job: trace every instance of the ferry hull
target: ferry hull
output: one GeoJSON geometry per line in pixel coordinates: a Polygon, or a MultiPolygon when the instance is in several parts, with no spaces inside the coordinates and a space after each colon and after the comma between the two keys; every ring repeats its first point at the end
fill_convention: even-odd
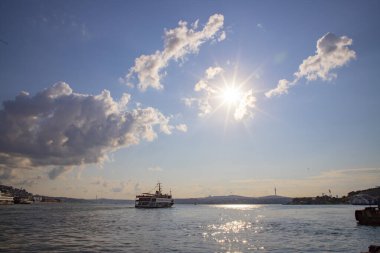
{"type": "Polygon", "coordinates": [[[135,204],[135,208],[147,209],[160,208],[169,208],[173,206],[173,203],[168,203],[170,204],[164,203],[166,204],[158,205],[157,204],[145,205],[135,204]]]}

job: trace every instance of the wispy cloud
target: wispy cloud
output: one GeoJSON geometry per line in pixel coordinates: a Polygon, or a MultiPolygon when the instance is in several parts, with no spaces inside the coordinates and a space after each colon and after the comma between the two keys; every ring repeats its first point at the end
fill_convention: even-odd
{"type": "Polygon", "coordinates": [[[171,60],[183,60],[186,55],[198,52],[201,45],[206,41],[216,39],[220,42],[226,38],[226,33],[222,30],[224,21],[224,16],[220,14],[215,14],[210,16],[208,22],[201,30],[197,30],[199,21],[197,20],[190,28],[186,21],[180,21],[177,28],[165,30],[164,35],[164,49],[149,55],[142,55],[135,59],[135,63],[133,67],[131,67],[127,75],[122,80],[128,84],[132,84],[132,78],[138,78],[138,87],[141,91],[145,91],[147,88],[162,89],[163,87],[161,79],[164,75],[163,71],[171,60]]]}
{"type": "Polygon", "coordinates": [[[277,96],[288,93],[289,88],[297,84],[301,78],[305,78],[309,81],[317,80],[318,78],[324,81],[329,81],[337,77],[337,74],[330,72],[334,69],[344,66],[351,60],[356,58],[356,53],[348,47],[352,45],[352,39],[348,37],[344,36],[339,37],[332,33],[327,33],[317,41],[317,47],[316,54],[305,59],[299,67],[298,71],[294,73],[294,78],[292,82],[285,79],[279,80],[277,87],[265,93],[266,97],[270,97],[277,96]]]}
{"type": "MultiPolygon", "coordinates": [[[[141,140],[152,141],[156,138],[158,132],[170,135],[176,127],[170,124],[170,117],[165,116],[157,109],[151,107],[143,108],[139,107],[132,109],[127,108],[130,98],[130,94],[124,94],[118,102],[113,99],[109,91],[105,90],[100,95],[91,95],[74,93],[68,84],[60,82],[32,96],[25,92],[20,93],[14,100],[5,101],[0,112],[0,167],[3,171],[2,177],[11,176],[10,172],[4,169],[20,168],[53,167],[49,174],[49,179],[55,179],[61,174],[68,171],[70,166],[101,163],[106,159],[108,154],[120,148],[138,144],[141,140]]],[[[184,125],[179,125],[177,129],[184,130],[184,125]]]]}
{"type": "Polygon", "coordinates": [[[161,172],[164,170],[162,168],[158,166],[156,166],[148,168],[148,171],[155,172],[161,172]]]}
{"type": "Polygon", "coordinates": [[[264,30],[264,28],[263,24],[259,23],[255,26],[258,28],[262,30],[264,30]]]}
{"type": "Polygon", "coordinates": [[[187,125],[183,124],[178,124],[180,125],[176,125],[176,128],[178,131],[187,132],[188,128],[187,129],[187,125]]]}
{"type": "MultiPolygon", "coordinates": [[[[128,186],[131,188],[131,186],[128,181],[120,180],[112,180],[106,179],[102,177],[96,177],[92,179],[92,181],[88,184],[95,186],[98,191],[103,192],[104,190],[112,193],[117,193],[124,192],[128,186]],[[100,186],[101,188],[98,187],[100,186]]],[[[95,191],[94,187],[93,189],[92,187],[91,191],[95,191]]]]}
{"type": "Polygon", "coordinates": [[[11,186],[19,187],[23,187],[28,186],[30,187],[37,184],[42,180],[46,180],[46,177],[44,177],[40,176],[41,172],[42,171],[34,170],[29,170],[0,166],[0,184],[13,185],[11,186]]]}

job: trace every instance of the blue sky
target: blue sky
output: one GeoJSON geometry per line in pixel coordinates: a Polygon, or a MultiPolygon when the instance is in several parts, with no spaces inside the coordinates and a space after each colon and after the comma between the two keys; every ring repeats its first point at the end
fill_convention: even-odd
{"type": "Polygon", "coordinates": [[[99,196],[113,198],[132,198],[137,192],[150,190],[159,179],[179,197],[231,194],[251,196],[271,195],[275,186],[281,195],[293,196],[316,195],[332,190],[333,194],[345,194],[351,190],[377,186],[380,178],[380,89],[377,79],[380,37],[380,2],[373,1],[116,1],[0,1],[0,101],[4,102],[0,116],[0,183],[23,187],[40,194],[92,198],[99,196]],[[277,86],[282,79],[284,86],[277,86]]]}

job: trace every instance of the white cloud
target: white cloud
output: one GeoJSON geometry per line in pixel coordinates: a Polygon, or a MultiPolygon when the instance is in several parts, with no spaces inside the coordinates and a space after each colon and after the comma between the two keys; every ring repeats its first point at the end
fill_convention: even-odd
{"type": "Polygon", "coordinates": [[[154,54],[148,55],[142,55],[135,59],[135,64],[130,69],[124,80],[127,84],[131,84],[131,79],[137,76],[138,82],[138,88],[143,91],[150,87],[156,89],[162,89],[161,79],[165,73],[162,73],[163,69],[166,68],[170,60],[183,60],[186,55],[198,52],[200,47],[203,43],[216,37],[218,35],[219,41],[224,40],[226,36],[224,31],[222,31],[224,20],[224,16],[220,14],[215,14],[210,16],[208,21],[202,30],[197,31],[198,25],[198,20],[189,28],[186,21],[180,21],[177,28],[165,30],[164,37],[164,48],[161,52],[157,50],[154,54]]]}
{"type": "Polygon", "coordinates": [[[327,33],[317,41],[317,47],[316,54],[305,59],[299,67],[298,71],[294,73],[294,81],[289,81],[285,79],[280,80],[276,88],[269,91],[265,94],[268,97],[285,94],[287,93],[290,87],[296,85],[301,78],[305,78],[309,81],[317,80],[319,78],[325,81],[329,81],[337,77],[336,73],[330,72],[334,69],[344,66],[351,60],[356,58],[356,53],[348,47],[352,45],[352,39],[345,36],[339,37],[332,33],[327,33]]]}
{"type": "Polygon", "coordinates": [[[178,124],[180,125],[176,125],[176,128],[178,131],[187,132],[188,128],[187,129],[187,125],[183,124],[178,124]]]}
{"type": "Polygon", "coordinates": [[[218,75],[223,72],[223,69],[221,67],[215,66],[217,67],[210,67],[207,69],[206,70],[205,75],[206,73],[206,78],[209,80],[213,79],[216,75],[218,75]]]}
{"type": "Polygon", "coordinates": [[[193,107],[191,106],[198,100],[195,98],[183,98],[181,99],[184,104],[189,107],[193,107]]]}
{"type": "Polygon", "coordinates": [[[241,120],[245,118],[253,116],[252,115],[252,110],[255,106],[256,99],[253,95],[253,91],[252,90],[248,90],[243,94],[239,103],[235,110],[234,114],[234,118],[237,120],[241,120]]]}
{"type": "Polygon", "coordinates": [[[198,108],[199,112],[198,114],[201,118],[209,114],[213,111],[213,107],[210,103],[210,98],[217,93],[217,91],[210,82],[212,80],[220,75],[223,71],[222,67],[217,66],[215,67],[211,67],[207,68],[204,74],[204,76],[199,82],[195,84],[194,89],[194,91],[198,92],[202,92],[204,93],[202,97],[197,98],[185,99],[185,102],[192,102],[192,104],[195,100],[197,103],[198,108]]]}
{"type": "MultiPolygon", "coordinates": [[[[202,79],[197,82],[194,87],[195,92],[202,93],[199,97],[183,98],[182,101],[189,107],[196,105],[198,112],[198,116],[203,117],[208,115],[214,111],[219,106],[221,102],[220,100],[225,88],[226,88],[223,80],[220,80],[221,75],[224,71],[222,67],[217,66],[207,68],[202,79]]],[[[252,110],[255,106],[256,98],[254,97],[252,89],[250,89],[245,91],[241,91],[241,94],[239,96],[239,100],[233,109],[233,112],[235,120],[240,120],[251,117],[253,115],[252,110]]]]}
{"type": "Polygon", "coordinates": [[[281,79],[278,83],[277,87],[276,88],[269,91],[265,93],[266,97],[271,97],[276,95],[287,94],[290,86],[294,85],[294,84],[289,82],[289,81],[285,79],[281,79]]]}
{"type": "Polygon", "coordinates": [[[164,170],[162,168],[158,166],[156,166],[148,168],[148,171],[155,172],[161,172],[164,170]]]}
{"type": "Polygon", "coordinates": [[[170,117],[165,116],[158,110],[153,107],[128,109],[127,106],[130,100],[130,94],[124,94],[119,101],[115,101],[111,96],[109,91],[105,90],[100,95],[91,95],[74,93],[68,84],[60,82],[32,96],[24,92],[20,93],[14,100],[5,101],[0,112],[0,166],[3,172],[1,177],[11,176],[10,171],[3,169],[47,167],[53,168],[48,175],[52,180],[68,170],[70,166],[90,164],[98,164],[104,162],[110,152],[125,147],[138,144],[141,140],[152,141],[157,137],[157,131],[169,135],[175,127],[170,124],[170,117]]]}

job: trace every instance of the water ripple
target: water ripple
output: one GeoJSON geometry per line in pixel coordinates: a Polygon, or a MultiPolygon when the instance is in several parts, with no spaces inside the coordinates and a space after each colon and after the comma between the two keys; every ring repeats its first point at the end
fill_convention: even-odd
{"type": "Polygon", "coordinates": [[[358,252],[366,250],[369,244],[380,243],[378,235],[380,231],[379,227],[357,226],[354,217],[354,206],[314,206],[248,205],[213,205],[209,206],[177,205],[172,209],[138,210],[130,206],[116,205],[60,204],[42,205],[26,205],[0,206],[0,252],[140,252],[286,252],[358,252]]]}

